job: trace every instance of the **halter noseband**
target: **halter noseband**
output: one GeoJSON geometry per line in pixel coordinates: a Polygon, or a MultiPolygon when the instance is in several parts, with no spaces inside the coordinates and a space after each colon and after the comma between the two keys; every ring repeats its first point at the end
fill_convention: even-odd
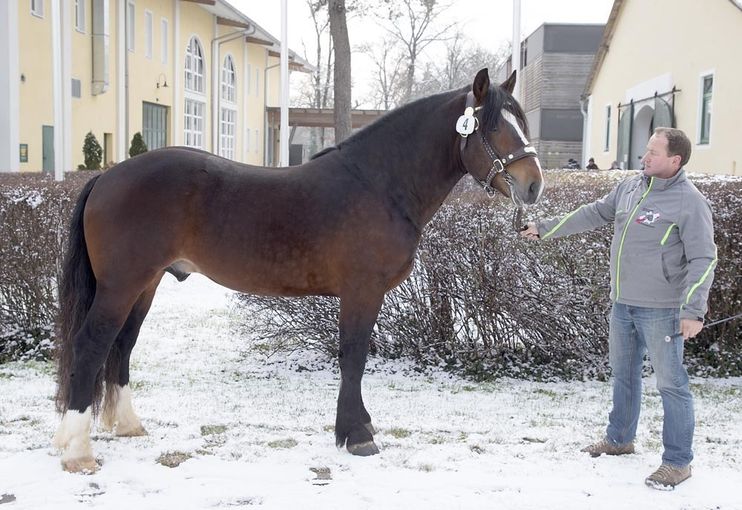
{"type": "MultiPolygon", "coordinates": [[[[537,158],[537,152],[535,148],[529,145],[526,145],[514,152],[507,154],[507,157],[502,157],[489,142],[484,133],[480,131],[480,139],[485,150],[493,162],[492,166],[485,180],[480,180],[475,177],[475,181],[482,186],[486,193],[491,197],[495,196],[496,190],[492,185],[492,182],[499,173],[504,173],[504,177],[506,181],[511,189],[511,195],[514,201],[512,176],[507,172],[506,168],[513,163],[521,159],[529,157],[537,158]]],[[[474,96],[472,92],[468,92],[466,99],[465,116],[473,117],[474,123],[474,127],[472,131],[477,131],[479,126],[479,120],[473,115],[483,107],[474,107],[474,96]]],[[[463,165],[463,155],[468,139],[469,133],[457,129],[461,136],[460,149],[463,165]]],[[[467,168],[466,170],[470,175],[475,176],[467,168]]]]}

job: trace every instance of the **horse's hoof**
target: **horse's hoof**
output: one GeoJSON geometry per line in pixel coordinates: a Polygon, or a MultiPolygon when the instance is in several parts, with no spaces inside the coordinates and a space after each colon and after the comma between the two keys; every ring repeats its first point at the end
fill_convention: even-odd
{"type": "Polygon", "coordinates": [[[136,437],[149,435],[145,428],[140,424],[140,425],[127,429],[119,429],[117,426],[116,432],[116,436],[121,437],[136,437]]]}
{"type": "Polygon", "coordinates": [[[365,442],[351,445],[349,444],[347,445],[347,449],[351,454],[359,456],[369,456],[374,455],[379,453],[379,449],[375,444],[373,440],[365,442]]]}
{"type": "Polygon", "coordinates": [[[368,431],[371,435],[375,435],[377,431],[376,430],[371,422],[364,424],[364,426],[368,431]]]}
{"type": "Polygon", "coordinates": [[[71,473],[88,474],[93,474],[98,471],[99,465],[93,457],[82,457],[82,458],[62,460],[62,464],[63,470],[71,473]]]}

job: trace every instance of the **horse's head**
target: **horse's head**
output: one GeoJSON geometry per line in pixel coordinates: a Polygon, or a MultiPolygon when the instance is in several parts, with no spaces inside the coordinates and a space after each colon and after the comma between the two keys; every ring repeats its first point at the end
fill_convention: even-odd
{"type": "Polygon", "coordinates": [[[516,80],[515,72],[500,86],[491,86],[487,69],[482,69],[477,73],[471,91],[467,94],[466,107],[463,115],[458,120],[456,128],[462,138],[460,148],[462,162],[467,170],[484,188],[492,196],[496,190],[511,198],[516,205],[535,203],[539,199],[543,186],[543,178],[540,163],[535,150],[529,143],[527,122],[522,109],[512,95],[516,80]]]}

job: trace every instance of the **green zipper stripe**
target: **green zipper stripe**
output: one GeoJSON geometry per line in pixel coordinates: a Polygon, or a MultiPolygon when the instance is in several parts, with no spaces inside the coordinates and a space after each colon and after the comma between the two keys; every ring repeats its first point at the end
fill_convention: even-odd
{"type": "Polygon", "coordinates": [[[547,233],[542,237],[542,240],[547,238],[553,234],[570,218],[585,206],[585,204],[574,211],[568,214],[554,227],[547,233]]]}
{"type": "Polygon", "coordinates": [[[661,241],[661,245],[664,246],[671,232],[672,228],[676,226],[675,222],[668,227],[668,228],[661,241]]]}
{"type": "Polygon", "coordinates": [[[649,186],[642,196],[640,200],[627,218],[622,235],[619,247],[617,259],[616,278],[616,302],[620,296],[620,276],[621,254],[628,227],[632,221],[637,210],[652,188],[654,181],[654,177],[650,177],[649,186]]]}
{"type": "Polygon", "coordinates": [[[715,257],[713,261],[711,262],[699,281],[694,284],[691,288],[687,296],[685,304],[689,304],[691,298],[696,289],[705,281],[709,274],[716,264],[718,259],[715,257]]]}

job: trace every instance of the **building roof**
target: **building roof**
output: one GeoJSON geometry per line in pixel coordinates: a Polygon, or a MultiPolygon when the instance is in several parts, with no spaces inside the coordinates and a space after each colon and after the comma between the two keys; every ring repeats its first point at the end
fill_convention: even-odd
{"type": "MultiPolygon", "coordinates": [[[[247,34],[247,42],[255,44],[261,44],[266,46],[271,57],[276,57],[280,56],[281,46],[281,42],[266,30],[252,20],[238,9],[233,6],[226,0],[197,0],[201,7],[215,16],[220,24],[232,26],[250,30],[247,34]]],[[[292,70],[304,72],[314,72],[316,68],[289,48],[289,65],[292,70]]]]}
{"type": "MultiPolygon", "coordinates": [[[[583,98],[591,95],[593,86],[596,78],[601,68],[611,44],[612,38],[616,28],[625,0],[614,0],[614,1],[598,51],[596,55],[589,75],[586,84],[583,94],[583,98]]],[[[742,11],[742,0],[728,0],[734,5],[742,11]]]]}

